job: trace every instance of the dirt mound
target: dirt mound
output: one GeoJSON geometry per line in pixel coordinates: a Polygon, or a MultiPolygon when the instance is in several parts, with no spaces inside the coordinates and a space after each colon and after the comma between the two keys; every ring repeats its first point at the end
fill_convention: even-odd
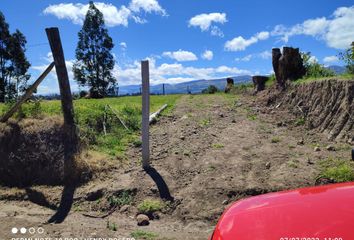
{"type": "Polygon", "coordinates": [[[331,140],[340,139],[354,141],[354,133],[353,129],[354,123],[354,119],[353,115],[354,109],[354,105],[353,101],[354,95],[354,80],[341,80],[329,79],[331,80],[315,81],[303,84],[293,85],[285,92],[278,92],[273,89],[261,94],[263,95],[259,98],[266,97],[265,103],[286,108],[287,108],[293,113],[304,120],[305,120],[309,129],[315,129],[320,131],[326,133],[331,140]]]}
{"type": "Polygon", "coordinates": [[[17,122],[11,120],[7,123],[0,123],[0,184],[4,185],[21,187],[36,184],[41,184],[52,185],[61,184],[63,180],[64,158],[64,151],[62,130],[63,120],[58,117],[51,117],[40,120],[38,119],[27,119],[17,122]]]}

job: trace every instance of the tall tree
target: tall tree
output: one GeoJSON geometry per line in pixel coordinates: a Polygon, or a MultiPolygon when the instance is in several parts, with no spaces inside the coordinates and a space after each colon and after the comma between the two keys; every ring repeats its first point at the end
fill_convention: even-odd
{"type": "Polygon", "coordinates": [[[343,52],[342,51],[339,55],[340,59],[344,61],[346,65],[347,71],[350,74],[354,74],[354,42],[352,42],[350,47],[343,52]]]}
{"type": "Polygon", "coordinates": [[[30,76],[27,71],[31,64],[27,61],[25,54],[26,49],[25,46],[27,42],[25,36],[17,29],[14,34],[10,34],[9,30],[9,26],[5,19],[3,14],[0,10],[0,102],[4,102],[6,100],[10,100],[17,96],[21,90],[23,91],[30,76]]]}
{"type": "Polygon", "coordinates": [[[112,39],[108,34],[108,31],[105,26],[103,15],[95,6],[92,1],[89,4],[89,9],[86,15],[82,28],[78,34],[79,39],[76,50],[76,60],[73,66],[74,78],[81,86],[86,86],[90,87],[90,93],[91,97],[96,98],[107,96],[107,89],[111,87],[115,84],[116,80],[112,75],[112,71],[114,67],[114,58],[110,51],[114,46],[112,39]]]}

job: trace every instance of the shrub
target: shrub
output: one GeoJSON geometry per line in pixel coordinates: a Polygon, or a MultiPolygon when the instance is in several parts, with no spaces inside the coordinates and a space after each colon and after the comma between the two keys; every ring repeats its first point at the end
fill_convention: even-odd
{"type": "Polygon", "coordinates": [[[29,111],[30,115],[34,118],[38,118],[37,119],[42,117],[42,112],[40,100],[36,100],[30,108],[29,111]]]}
{"type": "Polygon", "coordinates": [[[214,93],[218,92],[218,91],[217,87],[213,85],[209,85],[208,88],[207,88],[203,90],[202,91],[203,94],[214,94],[214,93]]]}
{"type": "Polygon", "coordinates": [[[149,215],[153,213],[154,212],[161,210],[163,208],[163,204],[159,201],[157,200],[153,200],[147,199],[138,205],[138,211],[141,213],[149,215]]]}
{"type": "Polygon", "coordinates": [[[311,78],[330,77],[335,75],[335,73],[331,70],[326,68],[321,64],[320,64],[312,57],[310,52],[306,52],[308,53],[303,53],[301,54],[303,59],[304,66],[306,71],[304,78],[311,78]]]}
{"type": "Polygon", "coordinates": [[[347,49],[339,54],[340,59],[344,61],[346,65],[347,71],[347,73],[352,74],[354,74],[354,42],[352,42],[351,47],[347,49]]]}
{"type": "Polygon", "coordinates": [[[133,193],[129,191],[123,191],[116,195],[110,196],[108,199],[108,201],[111,207],[127,205],[130,205],[133,200],[133,193]]]}
{"type": "Polygon", "coordinates": [[[268,88],[269,87],[273,85],[274,85],[274,84],[276,81],[275,74],[273,74],[275,73],[271,74],[265,84],[268,88]]]}
{"type": "Polygon", "coordinates": [[[321,162],[321,170],[320,174],[318,178],[326,178],[332,180],[336,182],[344,182],[353,181],[354,179],[354,164],[351,162],[343,160],[333,159],[328,159],[326,160],[321,162]]]}
{"type": "Polygon", "coordinates": [[[83,98],[87,96],[88,92],[84,90],[81,90],[79,93],[80,98],[83,98]]]}
{"type": "Polygon", "coordinates": [[[303,117],[296,119],[295,124],[297,126],[301,126],[305,124],[305,118],[303,117]]]}

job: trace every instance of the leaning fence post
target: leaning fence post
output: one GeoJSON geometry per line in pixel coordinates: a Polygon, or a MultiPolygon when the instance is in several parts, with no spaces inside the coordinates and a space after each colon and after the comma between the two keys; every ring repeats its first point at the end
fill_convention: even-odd
{"type": "Polygon", "coordinates": [[[46,31],[50,46],[53,56],[60,89],[61,101],[62,109],[64,117],[64,154],[65,158],[64,167],[64,176],[66,181],[70,179],[70,175],[73,169],[74,165],[73,158],[73,154],[77,152],[78,148],[78,142],[77,129],[74,120],[74,115],[73,104],[70,86],[63,50],[60,37],[58,28],[46,28],[46,31]]]}
{"type": "Polygon", "coordinates": [[[148,168],[150,167],[149,162],[149,109],[150,103],[149,105],[150,98],[149,100],[150,95],[149,84],[149,62],[147,61],[143,61],[141,62],[142,82],[142,164],[143,168],[148,168]]]}
{"type": "Polygon", "coordinates": [[[21,97],[19,101],[17,101],[15,105],[6,113],[1,117],[0,122],[6,122],[9,118],[13,116],[13,115],[21,106],[26,100],[30,98],[33,93],[46,76],[50,73],[54,66],[54,62],[52,62],[47,68],[32,85],[27,89],[25,94],[21,97]]]}

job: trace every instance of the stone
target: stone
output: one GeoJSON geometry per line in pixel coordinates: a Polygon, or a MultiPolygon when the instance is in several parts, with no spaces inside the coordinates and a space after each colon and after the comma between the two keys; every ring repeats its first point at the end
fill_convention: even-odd
{"type": "Polygon", "coordinates": [[[232,78],[228,78],[226,79],[227,83],[224,91],[225,93],[229,93],[233,87],[234,85],[234,80],[232,78]]]}
{"type": "Polygon", "coordinates": [[[156,194],[158,194],[158,188],[154,187],[153,187],[151,188],[150,189],[151,193],[156,194]]]}
{"type": "Polygon", "coordinates": [[[180,138],[181,140],[185,140],[185,136],[181,136],[180,138]]]}
{"type": "Polygon", "coordinates": [[[302,139],[298,141],[297,144],[298,145],[304,145],[304,140],[302,139]]]}
{"type": "Polygon", "coordinates": [[[274,69],[277,85],[277,87],[281,89],[285,89],[287,81],[293,81],[300,78],[304,76],[306,72],[306,70],[303,64],[303,60],[299,51],[299,48],[283,47],[283,52],[281,53],[280,49],[276,48],[272,49],[272,57],[273,71],[274,69]]]}
{"type": "Polygon", "coordinates": [[[269,163],[268,161],[265,166],[267,168],[265,169],[270,169],[271,165],[270,161],[269,163]]]}
{"type": "Polygon", "coordinates": [[[321,151],[320,147],[316,146],[314,149],[315,152],[321,151]]]}
{"type": "Polygon", "coordinates": [[[137,222],[137,225],[140,226],[145,226],[149,225],[150,221],[149,223],[149,218],[148,216],[143,214],[139,214],[136,218],[137,222]]]}
{"type": "Polygon", "coordinates": [[[219,117],[223,118],[224,116],[224,114],[223,113],[219,113],[219,117]]]}
{"type": "Polygon", "coordinates": [[[265,84],[266,82],[269,78],[266,76],[253,76],[252,79],[254,86],[255,89],[255,93],[262,91],[265,89],[265,84]]]}
{"type": "Polygon", "coordinates": [[[156,220],[160,219],[160,214],[157,212],[153,212],[151,215],[152,219],[158,219],[156,220]]]}
{"type": "Polygon", "coordinates": [[[121,213],[126,212],[129,210],[130,206],[131,205],[124,205],[120,208],[119,212],[120,210],[121,213]]]}
{"type": "Polygon", "coordinates": [[[279,127],[282,127],[287,126],[285,125],[287,124],[282,121],[279,122],[278,121],[276,125],[279,127]]]}
{"type": "Polygon", "coordinates": [[[233,118],[231,122],[233,123],[236,123],[236,120],[234,119],[233,118]]]}
{"type": "Polygon", "coordinates": [[[326,145],[326,150],[331,151],[336,151],[335,147],[332,145],[328,145],[327,147],[326,145]]]}
{"type": "Polygon", "coordinates": [[[228,200],[224,200],[222,203],[222,205],[227,205],[228,204],[228,200]]]}

